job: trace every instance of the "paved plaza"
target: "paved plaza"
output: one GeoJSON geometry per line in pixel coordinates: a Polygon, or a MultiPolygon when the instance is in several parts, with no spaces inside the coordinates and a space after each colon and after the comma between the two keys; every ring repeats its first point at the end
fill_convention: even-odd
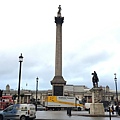
{"type": "MultiPolygon", "coordinates": [[[[68,116],[67,113],[67,111],[37,111],[36,116],[36,120],[45,120],[43,119],[52,120],[70,120],[68,119],[75,120],[110,120],[110,119],[107,115],[109,115],[109,113],[107,112],[104,114],[107,116],[103,117],[93,117],[89,116],[89,115],[88,111],[72,111],[72,116],[68,116]]],[[[111,119],[112,120],[119,120],[120,118],[120,116],[116,116],[116,114],[113,114],[115,115],[111,117],[111,119]]]]}

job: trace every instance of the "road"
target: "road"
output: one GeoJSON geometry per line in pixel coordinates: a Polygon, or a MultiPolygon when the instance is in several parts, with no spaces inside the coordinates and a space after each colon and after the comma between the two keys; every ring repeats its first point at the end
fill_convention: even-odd
{"type": "MultiPolygon", "coordinates": [[[[80,120],[78,119],[83,120],[110,120],[110,119],[109,117],[97,117],[85,116],[81,116],[85,114],[89,115],[88,112],[89,111],[72,111],[72,116],[68,116],[66,111],[37,111],[36,116],[36,120],[45,120],[43,119],[51,120],[55,119],[56,120],[69,120],[67,119],[76,120],[80,120]]],[[[111,120],[119,120],[120,118],[120,116],[116,117],[116,116],[112,117],[111,117],[111,120]]],[[[104,114],[109,114],[107,113],[106,113],[104,114]]]]}

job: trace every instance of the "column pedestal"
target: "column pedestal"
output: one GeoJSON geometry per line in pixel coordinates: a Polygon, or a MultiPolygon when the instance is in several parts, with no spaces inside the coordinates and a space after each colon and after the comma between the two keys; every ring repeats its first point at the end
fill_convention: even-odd
{"type": "Polygon", "coordinates": [[[103,103],[92,103],[90,106],[90,114],[93,115],[104,115],[105,114],[104,110],[103,103]]]}
{"type": "Polygon", "coordinates": [[[90,90],[92,93],[92,104],[90,106],[90,114],[93,115],[104,115],[105,114],[104,109],[103,103],[98,103],[101,101],[102,97],[102,89],[98,87],[97,88],[93,88],[90,90]]]}

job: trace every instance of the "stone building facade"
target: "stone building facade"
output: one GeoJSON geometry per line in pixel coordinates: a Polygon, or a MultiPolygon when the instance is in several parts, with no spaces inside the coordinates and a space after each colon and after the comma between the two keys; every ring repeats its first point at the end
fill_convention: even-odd
{"type": "MultiPolygon", "coordinates": [[[[65,85],[64,91],[64,95],[67,96],[74,96],[80,99],[84,99],[85,101],[86,102],[91,103],[92,101],[92,94],[89,87],[88,89],[86,86],[82,85],[65,85]]],[[[102,87],[101,85],[102,91],[102,99],[100,100],[105,101],[113,102],[116,101],[116,91],[114,90],[112,90],[108,87],[110,86],[102,87]]],[[[29,103],[31,99],[36,99],[36,91],[34,90],[26,90],[22,89],[20,93],[20,99],[21,103],[29,103]]],[[[44,106],[46,96],[51,96],[52,94],[52,90],[38,90],[37,94],[37,98],[41,105],[42,103],[44,106]]],[[[13,90],[9,88],[11,87],[8,85],[6,86],[6,90],[3,90],[3,95],[10,95],[12,96],[17,95],[17,90],[13,90]]],[[[118,91],[118,100],[120,100],[120,91],[118,91]]],[[[17,98],[16,96],[16,100],[17,102],[17,98]]]]}

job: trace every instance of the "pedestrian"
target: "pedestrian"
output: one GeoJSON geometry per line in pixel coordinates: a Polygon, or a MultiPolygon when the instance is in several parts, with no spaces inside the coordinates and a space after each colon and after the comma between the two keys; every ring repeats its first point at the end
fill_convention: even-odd
{"type": "Polygon", "coordinates": [[[120,117],[120,106],[118,106],[118,114],[120,117]]]}
{"type": "Polygon", "coordinates": [[[67,115],[70,116],[71,116],[71,108],[69,106],[67,109],[67,115]]]}
{"type": "Polygon", "coordinates": [[[116,116],[118,113],[118,105],[116,105],[116,116]]]}
{"type": "Polygon", "coordinates": [[[111,108],[112,110],[112,114],[114,114],[114,108],[113,104],[111,108]]]}

